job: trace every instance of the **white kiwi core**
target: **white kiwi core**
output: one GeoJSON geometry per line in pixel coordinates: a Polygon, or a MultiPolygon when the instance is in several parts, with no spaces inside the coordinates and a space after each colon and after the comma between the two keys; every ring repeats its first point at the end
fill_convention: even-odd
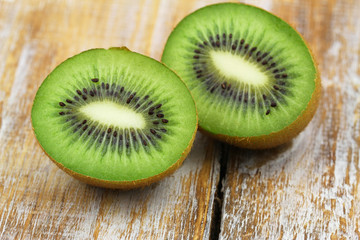
{"type": "Polygon", "coordinates": [[[103,124],[108,125],[116,126],[120,128],[137,128],[141,129],[145,127],[146,123],[144,118],[142,114],[136,112],[131,109],[116,103],[109,101],[96,101],[80,107],[79,111],[81,112],[91,119],[91,120],[99,122],[103,124]]]}
{"type": "Polygon", "coordinates": [[[269,80],[268,76],[258,67],[256,63],[252,63],[245,59],[241,56],[237,55],[233,55],[233,54],[229,52],[217,51],[210,51],[210,57],[213,64],[218,71],[222,74],[227,77],[235,80],[241,83],[256,86],[261,86],[267,84],[269,80]]]}

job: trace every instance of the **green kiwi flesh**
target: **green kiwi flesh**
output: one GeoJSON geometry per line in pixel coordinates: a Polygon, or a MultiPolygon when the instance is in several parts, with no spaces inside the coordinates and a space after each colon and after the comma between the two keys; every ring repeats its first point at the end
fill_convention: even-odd
{"type": "MultiPolygon", "coordinates": [[[[184,18],[176,27],[168,38],[162,57],[162,61],[179,75],[191,91],[196,103],[198,111],[200,128],[214,136],[222,136],[232,142],[231,137],[250,139],[259,136],[264,136],[287,129],[308,109],[308,105],[312,97],[320,95],[314,93],[319,91],[317,82],[318,74],[313,58],[303,39],[294,29],[281,19],[259,8],[243,4],[231,3],[223,3],[207,6],[198,10],[184,18]]],[[[249,144],[248,148],[258,148],[249,144]]],[[[275,146],[270,143],[263,146],[275,146]]],[[[276,144],[283,142],[275,140],[276,144]]]]}
{"type": "Polygon", "coordinates": [[[147,179],[157,179],[168,170],[180,164],[190,150],[197,128],[197,115],[194,101],[186,86],[175,73],[157,61],[137,53],[132,52],[124,48],[113,48],[109,49],[94,49],[83,52],[68,59],[55,68],[42,83],[35,97],[32,109],[31,116],[33,127],[37,140],[50,158],[65,171],[73,175],[77,175],[79,179],[89,179],[88,183],[105,187],[123,188],[129,188],[147,184],[147,179]]]}

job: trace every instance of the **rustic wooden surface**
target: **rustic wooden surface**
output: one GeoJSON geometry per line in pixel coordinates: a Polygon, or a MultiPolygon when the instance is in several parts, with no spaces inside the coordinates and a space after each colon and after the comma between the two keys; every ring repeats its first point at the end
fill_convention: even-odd
{"type": "Polygon", "coordinates": [[[293,25],[304,35],[318,61],[323,83],[323,94],[317,114],[305,131],[289,144],[272,150],[262,151],[249,151],[229,148],[227,167],[223,188],[224,193],[221,223],[221,239],[237,238],[256,239],[360,239],[360,163],[359,159],[360,127],[360,1],[323,0],[319,1],[305,0],[296,1],[273,1],[265,7],[293,25]]]}
{"type": "Polygon", "coordinates": [[[169,9],[172,4],[166,1],[0,1],[0,8],[0,135],[0,239],[52,239],[56,238],[75,239],[176,239],[194,236],[209,238],[212,209],[219,173],[219,151],[216,143],[198,134],[193,151],[178,171],[162,181],[146,188],[125,192],[90,187],[75,180],[57,168],[44,154],[37,143],[32,132],[30,120],[30,111],[37,88],[49,72],[58,64],[70,56],[89,48],[119,46],[125,45],[132,49],[159,59],[167,36],[171,32],[173,22],[177,22],[182,16],[192,10],[193,6],[188,7],[179,1],[176,5],[176,9],[169,9]]]}
{"type": "Polygon", "coordinates": [[[67,175],[50,162],[36,142],[30,125],[30,112],[33,98],[40,83],[53,68],[68,57],[87,49],[96,47],[127,46],[132,50],[148,55],[159,60],[166,40],[172,29],[185,15],[205,5],[220,1],[165,0],[101,1],[92,0],[70,1],[50,1],[32,0],[26,1],[0,0],[0,239],[189,239],[195,238],[246,239],[360,239],[360,165],[359,156],[360,134],[360,16],[360,1],[263,0],[247,2],[273,12],[293,25],[302,33],[312,49],[319,65],[323,81],[323,95],[320,107],[314,119],[302,134],[289,144],[272,150],[260,151],[243,150],[221,144],[199,134],[192,152],[179,170],[162,181],[146,188],[124,192],[91,187],[81,183],[67,175]]]}

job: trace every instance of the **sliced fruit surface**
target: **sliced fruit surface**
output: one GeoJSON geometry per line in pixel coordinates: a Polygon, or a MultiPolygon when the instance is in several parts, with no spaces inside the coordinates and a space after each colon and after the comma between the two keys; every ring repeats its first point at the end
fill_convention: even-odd
{"type": "Polygon", "coordinates": [[[69,172],[91,178],[109,181],[130,181],[143,180],[163,173],[175,165],[179,165],[190,149],[197,129],[197,117],[195,105],[192,97],[186,86],[177,75],[162,64],[152,59],[123,48],[112,48],[108,50],[102,49],[95,49],[83,52],[63,62],[49,74],[40,87],[35,98],[32,110],[32,123],[36,137],[44,150],[57,164],[69,172]]]}
{"type": "Polygon", "coordinates": [[[262,136],[281,131],[295,122],[297,118],[306,111],[317,87],[317,71],[311,54],[302,38],[294,29],[281,19],[261,9],[248,5],[233,3],[224,3],[204,7],[187,16],[178,24],[169,37],[162,56],[162,61],[183,79],[193,94],[198,110],[200,128],[212,134],[218,134],[245,138],[257,136],[262,136]]]}

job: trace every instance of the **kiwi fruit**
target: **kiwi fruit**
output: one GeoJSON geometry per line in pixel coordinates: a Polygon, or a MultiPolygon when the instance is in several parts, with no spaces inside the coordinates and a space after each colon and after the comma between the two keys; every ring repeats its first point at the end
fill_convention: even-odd
{"type": "Polygon", "coordinates": [[[320,95],[320,77],[312,55],[300,34],[284,21],[268,12],[253,6],[236,3],[223,3],[207,6],[196,11],[187,16],[177,25],[168,38],[162,57],[162,62],[175,71],[188,86],[196,102],[199,119],[199,129],[218,139],[240,147],[258,149],[274,147],[289,141],[304,129],[313,116],[317,108],[320,95]]]}
{"type": "Polygon", "coordinates": [[[34,132],[39,143],[49,157],[63,170],[74,177],[89,184],[101,187],[127,189],[144,186],[156,181],[169,174],[179,167],[189,152],[194,140],[197,128],[197,115],[194,100],[186,86],[175,73],[162,64],[155,60],[124,48],[111,48],[109,49],[93,49],[83,52],[68,59],[55,68],[42,83],[36,94],[31,113],[31,118],[34,132]]]}

